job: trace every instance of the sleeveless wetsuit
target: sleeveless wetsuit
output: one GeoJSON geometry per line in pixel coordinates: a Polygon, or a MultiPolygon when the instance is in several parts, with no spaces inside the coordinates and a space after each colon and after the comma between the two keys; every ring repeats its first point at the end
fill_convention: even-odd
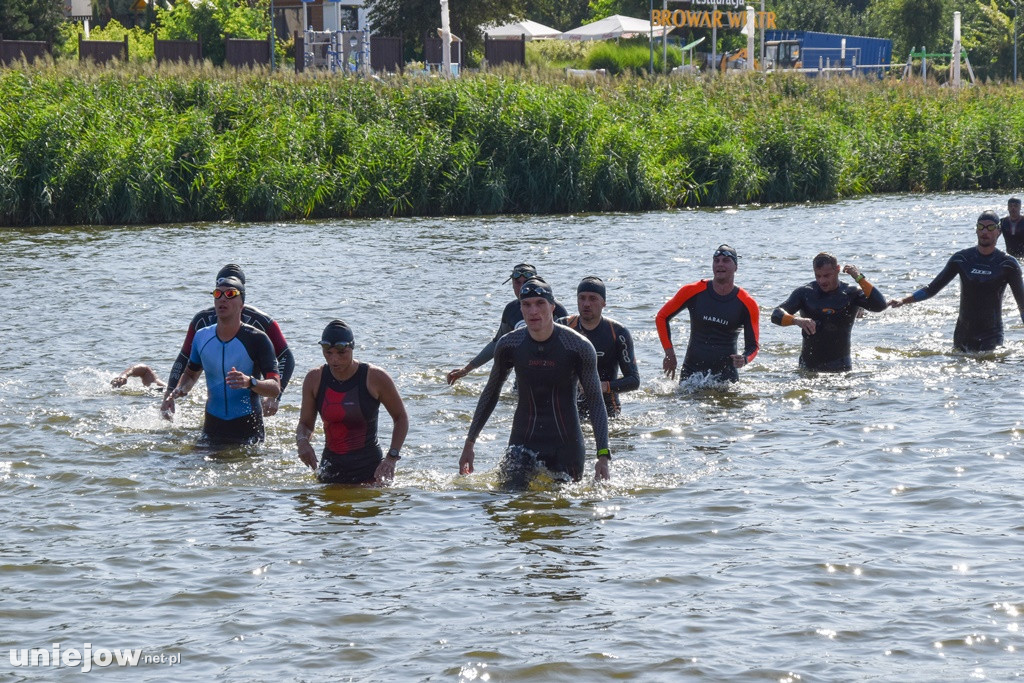
{"type": "MultiPolygon", "coordinates": [[[[519,300],[513,300],[507,304],[503,311],[501,321],[498,329],[492,340],[468,363],[472,370],[485,364],[492,359],[497,341],[506,334],[514,330],[523,317],[519,300]]],[[[556,320],[569,314],[562,304],[555,302],[553,316],[556,320]]]]}
{"type": "Polygon", "coordinates": [[[577,411],[576,384],[578,380],[587,398],[598,450],[608,447],[607,418],[601,394],[594,348],[583,336],[564,326],[555,324],[552,335],[543,342],[536,342],[524,327],[501,337],[496,346],[492,370],[478,403],[469,432],[469,440],[475,441],[497,403],[503,383],[514,369],[516,377],[518,400],[509,441],[510,453],[517,446],[535,453],[537,459],[553,472],[565,472],[578,481],[582,476],[585,457],[585,445],[577,411]]]}
{"type": "Polygon", "coordinates": [[[987,256],[981,254],[975,246],[955,253],[932,282],[914,294],[915,300],[922,300],[932,297],[959,275],[961,283],[959,313],[954,332],[954,347],[963,351],[990,351],[1003,343],[1002,302],[1006,286],[1009,285],[1024,321],[1024,287],[1020,266],[1016,259],[997,249],[987,256]]]}
{"type": "MultiPolygon", "coordinates": [[[[601,322],[592,330],[588,330],[583,326],[578,314],[556,320],[583,335],[595,347],[599,379],[610,383],[610,393],[602,393],[609,418],[618,415],[621,409],[617,393],[636,390],[640,385],[639,373],[634,353],[633,341],[628,330],[618,322],[603,316],[601,322]],[[623,374],[621,378],[616,377],[620,368],[623,374]]],[[[578,399],[581,416],[587,416],[586,404],[581,393],[578,399]]]]}
{"type": "Polygon", "coordinates": [[[221,341],[216,334],[216,325],[200,329],[195,335],[188,364],[189,370],[204,371],[208,393],[203,428],[204,440],[216,445],[251,443],[264,440],[264,432],[260,397],[249,388],[233,389],[227,385],[226,376],[232,367],[246,374],[260,378],[278,378],[277,363],[272,344],[266,334],[251,326],[243,324],[236,335],[229,341],[221,341]]]}
{"type": "Polygon", "coordinates": [[[383,457],[378,441],[377,430],[380,401],[371,395],[367,382],[370,365],[361,362],[353,376],[343,381],[335,378],[326,364],[321,369],[321,375],[316,397],[317,410],[324,424],[325,442],[317,475],[320,481],[327,483],[365,483],[373,481],[376,469],[383,457]]]}
{"type": "Polygon", "coordinates": [[[709,372],[718,380],[738,381],[738,373],[729,356],[737,353],[737,342],[740,329],[744,330],[744,356],[749,364],[759,351],[759,309],[753,298],[742,288],[736,287],[726,296],[715,294],[711,280],[701,280],[683,287],[660,309],[656,317],[656,324],[663,349],[672,349],[669,321],[684,308],[690,311],[690,335],[680,375],[681,380],[697,372],[709,372]]]}
{"type": "Polygon", "coordinates": [[[789,298],[772,312],[771,321],[778,325],[791,324],[792,316],[797,313],[816,322],[816,330],[814,335],[803,334],[802,350],[799,361],[800,366],[810,370],[832,372],[852,370],[851,347],[851,332],[860,307],[875,312],[883,311],[888,306],[882,294],[863,278],[859,287],[842,281],[834,291],[823,292],[815,280],[793,291],[789,298]]]}
{"type": "Polygon", "coordinates": [[[1001,234],[1003,238],[1006,252],[1015,257],[1020,258],[1024,257],[1024,215],[1014,224],[1008,216],[1002,218],[1000,222],[1001,234]]]}
{"type": "MultiPolygon", "coordinates": [[[[271,340],[279,366],[282,393],[290,380],[295,366],[294,357],[277,323],[270,316],[256,308],[245,305],[242,312],[242,322],[264,332],[271,340]]],[[[211,307],[197,313],[190,322],[184,342],[169,375],[165,392],[168,393],[176,387],[182,373],[189,360],[196,332],[203,328],[215,326],[217,321],[215,309],[211,307]]]]}

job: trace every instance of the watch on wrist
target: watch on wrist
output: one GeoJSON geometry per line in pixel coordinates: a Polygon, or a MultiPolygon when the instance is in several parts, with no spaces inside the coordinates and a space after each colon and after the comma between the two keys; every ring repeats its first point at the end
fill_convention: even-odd
{"type": "Polygon", "coordinates": [[[250,388],[255,388],[257,384],[258,379],[254,376],[250,376],[249,384],[250,388]]]}
{"type": "Polygon", "coordinates": [[[394,448],[389,448],[386,454],[387,458],[388,457],[394,458],[396,460],[401,459],[398,449],[394,448]]]}
{"type": "Polygon", "coordinates": [[[611,461],[611,457],[609,449],[604,448],[597,450],[597,458],[603,457],[607,457],[611,461]]]}

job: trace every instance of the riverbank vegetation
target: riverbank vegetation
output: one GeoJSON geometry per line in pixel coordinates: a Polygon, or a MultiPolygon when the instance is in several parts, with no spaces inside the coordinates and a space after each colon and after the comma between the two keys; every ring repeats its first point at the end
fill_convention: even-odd
{"type": "Polygon", "coordinates": [[[823,80],[754,74],[708,80],[621,78],[575,83],[537,73],[509,72],[450,80],[401,78],[384,81],[183,67],[157,70],[136,64],[109,70],[62,65],[0,71],[0,222],[6,225],[140,223],[375,216],[613,211],[825,200],[868,193],[981,189],[1024,186],[1024,118],[1011,86],[977,86],[957,91],[898,82],[823,80]]]}

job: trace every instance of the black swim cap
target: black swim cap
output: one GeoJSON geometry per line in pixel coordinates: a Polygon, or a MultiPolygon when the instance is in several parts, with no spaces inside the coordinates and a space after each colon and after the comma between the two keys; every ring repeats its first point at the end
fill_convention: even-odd
{"type": "Polygon", "coordinates": [[[577,294],[585,292],[592,292],[598,294],[604,300],[606,300],[606,287],[604,282],[599,277],[593,276],[587,276],[581,280],[577,288],[577,294]]]}
{"type": "Polygon", "coordinates": [[[231,263],[232,264],[227,264],[221,268],[216,277],[218,281],[223,278],[234,277],[241,281],[244,284],[246,280],[244,273],[240,265],[231,263]]]}
{"type": "Polygon", "coordinates": [[[514,266],[511,275],[501,284],[504,284],[515,278],[522,277],[530,278],[537,277],[537,269],[531,264],[525,263],[521,263],[514,266]]]}
{"type": "Polygon", "coordinates": [[[523,284],[519,296],[520,301],[527,298],[540,297],[545,299],[554,305],[555,301],[551,286],[539,277],[533,277],[523,284]]]}
{"type": "Polygon", "coordinates": [[[722,256],[726,256],[730,258],[738,265],[738,254],[734,248],[727,244],[721,244],[716,250],[713,255],[713,257],[722,256]]]}
{"type": "Polygon", "coordinates": [[[218,278],[215,285],[217,287],[231,287],[239,290],[243,303],[245,299],[245,286],[243,281],[234,276],[227,276],[218,278]]]}
{"type": "Polygon", "coordinates": [[[997,213],[991,210],[987,210],[982,213],[977,220],[978,224],[979,223],[984,220],[990,221],[996,223],[997,225],[1000,223],[1000,219],[997,213]]]}
{"type": "Polygon", "coordinates": [[[1014,204],[1019,205],[1022,203],[1020,198],[1016,197],[1012,197],[1008,199],[1008,204],[1014,204]]]}
{"type": "Polygon", "coordinates": [[[322,334],[320,344],[325,345],[332,346],[336,344],[343,344],[350,343],[354,345],[354,336],[352,330],[347,323],[339,319],[335,319],[328,324],[324,329],[322,334]]]}

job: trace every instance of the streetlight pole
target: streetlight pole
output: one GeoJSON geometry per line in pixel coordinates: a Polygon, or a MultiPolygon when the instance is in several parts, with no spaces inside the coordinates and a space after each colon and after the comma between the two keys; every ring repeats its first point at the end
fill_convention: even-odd
{"type": "Polygon", "coordinates": [[[1016,0],[1011,0],[1014,7],[1013,32],[1014,34],[1014,63],[1013,80],[1015,85],[1017,83],[1018,67],[1018,51],[1017,47],[1018,43],[1017,26],[1018,4],[1016,0]]]}
{"type": "Polygon", "coordinates": [[[654,0],[650,0],[650,9],[649,16],[650,28],[649,43],[650,47],[649,49],[650,55],[649,74],[653,77],[654,69],[653,25],[653,20],[654,0]]]}

